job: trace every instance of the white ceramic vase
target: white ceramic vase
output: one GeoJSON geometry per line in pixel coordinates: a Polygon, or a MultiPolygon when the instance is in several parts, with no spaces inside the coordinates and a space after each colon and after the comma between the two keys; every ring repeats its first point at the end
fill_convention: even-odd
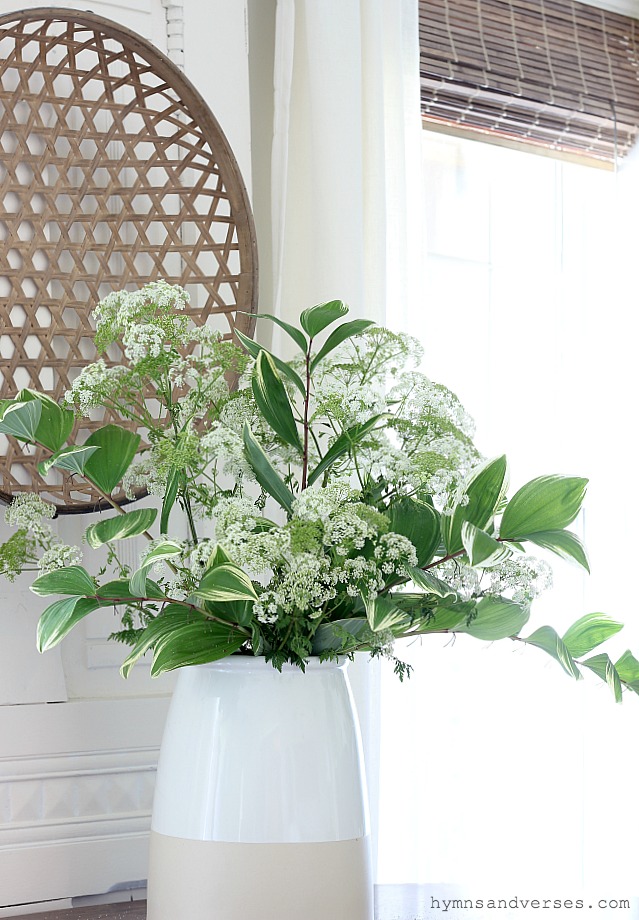
{"type": "Polygon", "coordinates": [[[215,663],[182,669],[171,705],[161,749],[153,811],[147,920],[373,920],[373,904],[368,814],[360,735],[344,661],[322,663],[312,659],[305,672],[286,664],[281,673],[259,658],[234,656],[215,663]]]}

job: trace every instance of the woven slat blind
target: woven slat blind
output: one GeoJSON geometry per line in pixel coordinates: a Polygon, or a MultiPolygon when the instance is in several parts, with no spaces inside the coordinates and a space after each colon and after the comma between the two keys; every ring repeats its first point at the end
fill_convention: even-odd
{"type": "Polygon", "coordinates": [[[422,111],[425,123],[477,131],[610,163],[628,151],[636,136],[639,124],[639,20],[601,10],[574,0],[420,0],[420,56],[422,111]]]}

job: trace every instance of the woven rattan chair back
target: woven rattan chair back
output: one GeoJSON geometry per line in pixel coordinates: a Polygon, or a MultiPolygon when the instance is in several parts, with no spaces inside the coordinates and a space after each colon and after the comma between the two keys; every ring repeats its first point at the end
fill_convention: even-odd
{"type": "MultiPolygon", "coordinates": [[[[191,316],[195,323],[211,322],[229,336],[235,327],[250,332],[255,305],[257,265],[254,228],[246,191],[227,140],[204,101],[180,70],[150,43],[131,32],[94,14],[60,9],[37,9],[0,16],[0,399],[12,398],[23,387],[42,390],[60,400],[81,368],[95,358],[90,311],[105,294],[162,278],[183,285],[191,295],[191,316]]],[[[0,434],[0,498],[8,502],[16,492],[31,491],[54,503],[61,513],[94,510],[100,502],[89,486],[63,473],[38,474],[40,452],[0,434]]],[[[111,415],[80,423],[79,440],[99,425],[118,420],[111,415]]]]}

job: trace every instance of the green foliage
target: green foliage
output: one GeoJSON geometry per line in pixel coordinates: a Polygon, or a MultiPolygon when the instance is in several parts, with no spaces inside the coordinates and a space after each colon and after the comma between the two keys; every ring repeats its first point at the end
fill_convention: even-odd
{"type": "Polygon", "coordinates": [[[111,541],[131,538],[143,534],[154,522],[157,516],[157,510],[151,508],[133,510],[125,514],[105,519],[89,526],[84,534],[88,544],[95,549],[111,541]]]}
{"type": "Polygon", "coordinates": [[[260,350],[255,365],[252,381],[253,394],[258,408],[266,421],[281,438],[286,443],[302,451],[302,445],[290,402],[284,386],[271,357],[266,351],[260,350]]]}
{"type": "Polygon", "coordinates": [[[84,465],[84,472],[89,481],[98,487],[103,493],[110,495],[117,487],[134,459],[140,443],[140,436],[119,426],[109,424],[92,433],[85,442],[85,447],[93,446],[101,448],[90,456],[84,465]]]}
{"type": "Polygon", "coordinates": [[[502,539],[520,541],[540,532],[561,530],[570,524],[576,517],[584,500],[588,481],[582,478],[553,475],[539,477],[526,484],[515,494],[506,507],[501,521],[500,534],[502,539]]]}
{"type": "Polygon", "coordinates": [[[463,547],[462,526],[466,522],[484,530],[490,523],[505,493],[507,486],[507,463],[505,455],[476,467],[469,476],[462,493],[451,514],[442,518],[442,532],[448,554],[458,553],[463,547]]]}
{"type": "Polygon", "coordinates": [[[95,576],[79,562],[80,548],[61,545],[47,521],[55,511],[37,496],[19,495],[7,510],[5,519],[17,531],[0,549],[0,571],[10,579],[29,567],[41,569],[31,588],[40,596],[59,595],[40,618],[37,642],[42,651],[58,643],[80,620],[102,606],[120,610],[121,628],[113,635],[132,647],[121,669],[125,677],[144,654],[153,653],[152,675],[237,654],[263,655],[278,670],[287,662],[303,668],[311,654],[327,660],[361,651],[389,659],[401,680],[411,671],[393,652],[394,641],[441,633],[466,635],[481,642],[512,641],[541,649],[576,680],[589,671],[607,684],[618,701],[627,689],[639,694],[639,662],[629,650],[614,662],[603,646],[622,626],[601,612],[580,617],[561,637],[550,624],[522,636],[534,598],[549,581],[546,564],[528,553],[537,546],[588,570],[587,552],[578,536],[566,529],[579,512],[587,489],[585,479],[555,475],[532,479],[509,500],[506,456],[482,461],[472,442],[473,425],[456,396],[415,369],[423,355],[416,341],[362,319],[346,320],[347,307],[337,299],[303,311],[297,327],[269,314],[262,315],[283,330],[299,351],[286,361],[240,331],[231,343],[207,326],[193,327],[185,312],[187,292],[159,280],[137,291],[110,294],[95,310],[98,349],[117,341],[127,358],[119,368],[100,360],[82,370],[66,397],[78,416],[102,409],[133,421],[145,439],[119,425],[106,424],[80,445],[72,437],[74,412],[31,389],[0,403],[0,432],[43,448],[42,475],[55,467],[93,484],[115,511],[88,525],[84,547],[88,553],[106,546],[95,576]],[[118,560],[119,541],[138,537],[152,540],[136,572],[118,560]],[[161,509],[117,508],[112,497],[122,490],[131,500],[142,487],[161,500],[161,509]],[[172,531],[179,508],[189,532],[172,531]],[[199,522],[214,521],[215,541],[203,535],[214,531],[199,522]],[[231,394],[229,379],[240,381],[231,394]]]}

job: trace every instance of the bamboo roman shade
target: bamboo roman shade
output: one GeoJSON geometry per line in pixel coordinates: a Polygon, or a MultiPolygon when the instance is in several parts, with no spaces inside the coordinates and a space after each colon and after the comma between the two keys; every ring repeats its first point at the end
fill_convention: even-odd
{"type": "Polygon", "coordinates": [[[629,150],[637,133],[639,122],[639,21],[571,0],[420,0],[420,59],[422,112],[427,125],[470,130],[578,155],[609,164],[629,150]]]}

